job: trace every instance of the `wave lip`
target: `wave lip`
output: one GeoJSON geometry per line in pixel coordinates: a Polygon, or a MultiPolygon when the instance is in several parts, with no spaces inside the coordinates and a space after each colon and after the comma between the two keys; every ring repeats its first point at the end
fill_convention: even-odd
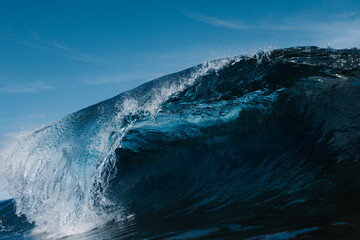
{"type": "Polygon", "coordinates": [[[271,52],[214,61],[154,80],[113,98],[81,110],[33,132],[20,136],[1,153],[1,162],[4,167],[0,172],[10,183],[9,190],[14,197],[17,215],[26,215],[26,221],[34,223],[37,234],[43,232],[54,238],[88,232],[92,229],[113,229],[114,236],[150,237],[155,236],[180,237],[189,233],[204,235],[239,234],[246,238],[251,231],[256,236],[293,229],[310,229],[340,221],[353,222],[348,213],[357,213],[360,196],[355,190],[360,186],[357,176],[360,156],[359,93],[360,65],[360,50],[338,50],[303,47],[277,50],[271,52]]]}

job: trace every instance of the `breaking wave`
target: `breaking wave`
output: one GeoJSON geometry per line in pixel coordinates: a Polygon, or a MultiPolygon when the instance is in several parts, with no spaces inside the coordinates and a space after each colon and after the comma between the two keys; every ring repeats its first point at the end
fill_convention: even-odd
{"type": "Polygon", "coordinates": [[[0,203],[0,237],[50,238],[71,237],[90,239],[125,238],[129,239],[148,238],[182,239],[215,237],[264,239],[273,234],[274,239],[286,239],[304,235],[319,234],[339,228],[350,228],[356,225],[359,209],[360,112],[360,51],[356,49],[344,50],[321,49],[314,46],[276,50],[271,52],[214,61],[159,78],[112,98],[74,113],[32,132],[20,135],[2,151],[0,157],[1,165],[0,174],[8,180],[10,192],[15,199],[0,203]]]}

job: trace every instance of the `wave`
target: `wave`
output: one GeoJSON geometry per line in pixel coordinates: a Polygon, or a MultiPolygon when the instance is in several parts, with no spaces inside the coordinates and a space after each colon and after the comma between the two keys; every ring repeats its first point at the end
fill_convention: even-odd
{"type": "Polygon", "coordinates": [[[175,239],[219,237],[253,237],[264,238],[266,234],[297,229],[288,238],[320,230],[337,222],[351,222],[358,215],[360,195],[357,190],[360,185],[358,176],[360,155],[360,51],[356,49],[342,50],[323,49],[314,47],[300,47],[263,52],[250,56],[244,56],[210,62],[159,78],[105,101],[81,110],[35,131],[19,136],[1,152],[0,160],[3,167],[0,172],[9,181],[9,190],[15,202],[2,202],[0,206],[9,206],[18,215],[20,226],[26,223],[26,227],[0,230],[6,234],[28,234],[33,237],[56,238],[78,234],[86,238],[104,238],[110,234],[113,238],[164,238],[175,239]]]}

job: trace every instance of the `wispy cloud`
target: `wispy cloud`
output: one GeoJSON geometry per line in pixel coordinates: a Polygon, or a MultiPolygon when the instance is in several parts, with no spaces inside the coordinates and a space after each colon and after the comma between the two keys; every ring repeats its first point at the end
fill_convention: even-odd
{"type": "Polygon", "coordinates": [[[5,33],[19,43],[25,45],[36,48],[55,54],[64,56],[74,60],[91,63],[102,63],[100,64],[106,63],[105,59],[89,54],[78,51],[71,48],[63,43],[59,41],[54,40],[50,41],[43,38],[36,32],[30,32],[30,39],[25,39],[20,37],[13,33],[7,32],[5,33]]]}
{"type": "Polygon", "coordinates": [[[295,26],[284,24],[279,24],[267,23],[261,22],[247,23],[238,19],[224,19],[216,17],[203,15],[198,13],[190,13],[185,15],[193,19],[213,26],[237,30],[249,30],[253,29],[264,30],[292,30],[295,26]]]}
{"type": "Polygon", "coordinates": [[[266,21],[260,18],[258,22],[250,24],[240,20],[232,19],[223,19],[211,16],[207,16],[197,13],[186,14],[186,16],[198,21],[217,27],[226,28],[236,30],[262,30],[285,31],[299,31],[308,32],[316,36],[321,43],[328,44],[332,47],[338,48],[355,47],[360,47],[360,12],[344,12],[339,14],[331,16],[325,19],[318,20],[313,18],[315,16],[308,16],[305,14],[294,17],[290,19],[280,19],[276,22],[266,21]]]}
{"type": "Polygon", "coordinates": [[[357,12],[341,12],[343,13],[336,14],[332,16],[333,18],[338,19],[348,19],[346,20],[350,19],[359,18],[359,13],[357,12]]]}
{"type": "Polygon", "coordinates": [[[14,84],[2,87],[0,87],[0,92],[7,93],[17,93],[15,94],[24,93],[35,93],[45,91],[53,90],[56,88],[53,86],[45,83],[39,82],[35,82],[37,83],[21,84],[14,84]]]}
{"type": "Polygon", "coordinates": [[[194,19],[204,23],[212,25],[218,27],[223,27],[233,29],[243,30],[244,29],[251,29],[256,28],[255,26],[248,24],[238,20],[232,20],[216,18],[216,17],[202,15],[198,13],[188,13],[187,16],[194,19]]]}

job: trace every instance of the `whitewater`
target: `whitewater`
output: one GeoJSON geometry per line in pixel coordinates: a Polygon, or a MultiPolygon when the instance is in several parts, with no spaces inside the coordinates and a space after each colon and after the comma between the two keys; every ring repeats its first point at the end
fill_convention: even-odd
{"type": "Polygon", "coordinates": [[[329,235],[343,238],[360,236],[359,192],[360,182],[358,175],[360,168],[360,51],[356,49],[337,50],[312,47],[296,47],[212,61],[156,79],[107,100],[81,110],[31,132],[23,133],[12,139],[0,153],[0,175],[6,178],[9,184],[8,189],[14,199],[0,202],[0,238],[7,239],[204,239],[214,238],[241,239],[299,239],[305,237],[329,240],[329,235]]]}

